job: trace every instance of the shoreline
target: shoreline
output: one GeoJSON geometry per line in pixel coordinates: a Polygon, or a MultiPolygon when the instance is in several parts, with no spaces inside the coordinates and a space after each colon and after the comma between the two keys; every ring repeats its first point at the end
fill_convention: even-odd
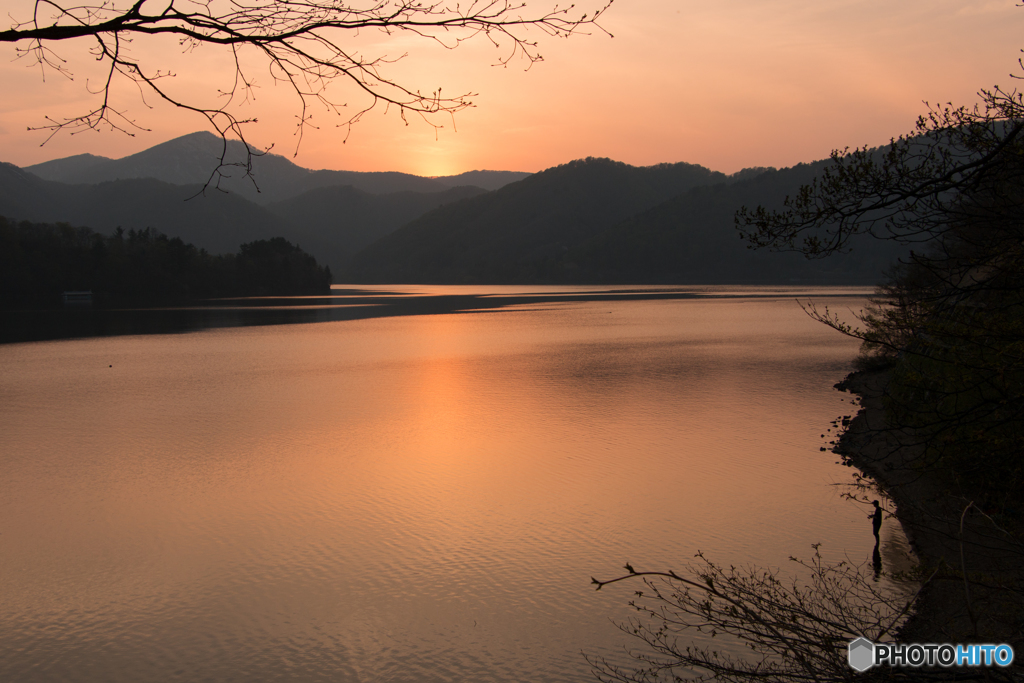
{"type": "MultiPolygon", "coordinates": [[[[524,305],[557,305],[580,302],[606,302],[696,299],[710,300],[789,297],[794,289],[803,297],[803,287],[768,286],[749,290],[728,286],[661,286],[657,287],[601,285],[590,288],[575,286],[510,286],[507,292],[505,286],[387,286],[331,289],[331,294],[311,296],[204,299],[202,304],[145,308],[104,308],[100,307],[19,309],[0,310],[0,344],[128,335],[184,333],[216,328],[346,321],[397,316],[460,314],[500,310],[511,312],[524,305]]],[[[826,287],[827,296],[836,298],[861,297],[861,291],[845,292],[826,287]]]]}
{"type": "Polygon", "coordinates": [[[889,370],[854,371],[834,386],[859,397],[860,408],[832,450],[857,469],[895,503],[895,514],[919,562],[919,577],[926,583],[907,621],[897,630],[897,641],[924,643],[1007,643],[1023,653],[1024,639],[1021,635],[1024,611],[1021,588],[1024,583],[1024,561],[1020,544],[1012,530],[984,512],[984,502],[978,492],[958,491],[954,483],[938,473],[921,467],[918,461],[921,449],[910,431],[890,428],[885,421],[885,393],[890,374],[889,370]]]}

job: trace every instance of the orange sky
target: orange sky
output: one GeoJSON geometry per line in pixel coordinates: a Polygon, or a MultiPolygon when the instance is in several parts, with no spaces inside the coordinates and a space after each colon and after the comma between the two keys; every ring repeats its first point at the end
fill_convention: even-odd
{"type": "MultiPolygon", "coordinates": [[[[601,24],[616,37],[597,34],[558,41],[538,35],[545,61],[526,71],[519,65],[492,67],[497,52],[486,41],[466,44],[452,52],[416,40],[361,36],[360,45],[367,53],[410,54],[393,71],[417,90],[476,91],[475,107],[460,113],[439,132],[413,119],[406,127],[394,113],[373,112],[354,128],[346,144],[330,116],[314,112],[320,130],[307,131],[294,162],[306,167],[369,171],[395,170],[424,175],[447,175],[475,169],[536,171],[577,158],[601,155],[636,165],[686,161],[729,173],[750,166],[785,166],[826,157],[834,147],[880,144],[909,129],[924,110],[923,100],[973,104],[978,87],[1010,86],[1024,42],[1024,10],[1012,0],[704,0],[616,0],[601,24]]],[[[90,62],[85,44],[56,46],[77,75],[74,82],[15,63],[13,46],[1,45],[0,75],[6,95],[0,102],[0,160],[23,166],[83,152],[118,158],[206,126],[200,117],[161,106],[148,107],[128,88],[118,89],[118,104],[150,131],[130,136],[108,132],[59,135],[41,148],[45,133],[25,130],[53,118],[80,112],[90,103],[85,85],[90,62]]],[[[237,112],[260,120],[248,128],[249,140],[290,157],[295,153],[295,103],[283,87],[274,87],[264,70],[257,73],[256,101],[237,112]]],[[[172,43],[150,45],[139,37],[132,48],[175,68],[175,86],[203,98],[228,82],[227,61],[210,48],[182,57],[172,43]]],[[[31,0],[0,0],[0,11],[18,18],[31,11],[31,0]]],[[[354,94],[338,88],[335,97],[354,101],[354,94]]],[[[538,8],[551,0],[531,0],[538,8]]]]}

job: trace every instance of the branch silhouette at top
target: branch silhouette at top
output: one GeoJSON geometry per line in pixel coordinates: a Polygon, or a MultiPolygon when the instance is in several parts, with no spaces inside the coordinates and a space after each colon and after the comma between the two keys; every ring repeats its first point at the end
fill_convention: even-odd
{"type": "MultiPolygon", "coordinates": [[[[0,32],[0,43],[13,43],[20,58],[71,79],[72,70],[56,49],[63,41],[92,40],[91,54],[103,67],[103,81],[96,87],[86,86],[98,99],[86,112],[46,118],[35,130],[50,131],[47,141],[60,132],[106,129],[132,134],[145,128],[112,98],[117,81],[133,83],[141,93],[204,117],[224,141],[221,165],[210,178],[215,181],[225,163],[229,135],[245,141],[243,126],[256,120],[241,118],[228,107],[251,98],[255,78],[243,51],[256,52],[275,83],[284,84],[297,99],[297,151],[304,130],[310,126],[313,106],[340,116],[347,138],[352,126],[375,107],[397,108],[403,121],[416,114],[436,129],[435,115],[452,115],[472,105],[473,92],[445,95],[440,87],[425,92],[390,75],[390,67],[405,56],[369,56],[346,46],[344,41],[366,31],[379,31],[388,36],[411,35],[454,49],[467,40],[482,37],[503,51],[496,64],[505,65],[519,57],[531,65],[542,60],[536,35],[564,38],[593,28],[606,33],[597,22],[614,0],[596,0],[589,12],[571,5],[528,10],[525,2],[510,0],[472,0],[460,3],[405,0],[156,0],[129,2],[110,0],[72,4],[57,0],[35,0],[22,17],[12,17],[12,26],[0,32]],[[163,34],[174,36],[185,54],[201,45],[213,45],[230,52],[234,67],[232,87],[220,92],[218,106],[205,106],[199,96],[181,97],[165,87],[165,80],[176,75],[147,59],[135,57],[129,49],[136,39],[163,34]],[[351,109],[328,88],[335,81],[345,82],[363,96],[362,103],[351,109]]],[[[248,174],[255,152],[251,151],[243,165],[248,174]]]]}

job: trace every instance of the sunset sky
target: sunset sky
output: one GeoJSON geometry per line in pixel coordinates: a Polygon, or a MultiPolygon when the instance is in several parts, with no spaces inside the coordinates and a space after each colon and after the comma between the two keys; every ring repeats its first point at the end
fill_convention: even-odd
{"type": "MultiPolygon", "coordinates": [[[[414,118],[407,127],[394,112],[372,111],[351,131],[347,144],[333,117],[314,110],[316,130],[307,130],[296,157],[295,96],[273,85],[265,69],[257,72],[256,101],[237,112],[260,121],[248,127],[249,142],[269,146],[305,167],[366,171],[396,170],[421,175],[446,175],[477,169],[536,171],[585,156],[609,157],[635,165],[685,161],[728,173],[750,166],[785,166],[826,157],[833,148],[881,144],[909,129],[928,102],[974,103],[979,87],[1018,85],[1009,74],[1023,74],[1017,61],[1024,43],[1024,10],[1012,0],[714,0],[616,0],[601,23],[615,38],[595,32],[562,40],[536,34],[544,61],[527,70],[517,61],[506,68],[492,66],[499,53],[483,39],[448,51],[418,39],[361,35],[359,45],[367,54],[408,55],[391,73],[413,89],[476,93],[475,107],[459,113],[438,132],[414,118]]],[[[161,106],[149,109],[130,88],[119,88],[117,104],[149,131],[131,137],[115,132],[60,134],[43,147],[46,133],[26,130],[53,118],[76,114],[91,106],[85,83],[90,63],[85,42],[53,47],[77,75],[73,82],[51,73],[45,79],[5,43],[0,73],[6,95],[0,102],[0,160],[23,166],[84,152],[117,158],[207,126],[201,117],[161,106]]],[[[177,87],[209,102],[215,90],[229,85],[230,64],[211,47],[182,57],[172,42],[150,44],[138,37],[132,50],[174,68],[177,87]]],[[[0,0],[3,13],[20,19],[31,13],[32,0],[0,0]]],[[[355,94],[338,87],[334,98],[355,103],[355,94]]],[[[532,0],[528,7],[550,6],[547,0],[532,0]]]]}

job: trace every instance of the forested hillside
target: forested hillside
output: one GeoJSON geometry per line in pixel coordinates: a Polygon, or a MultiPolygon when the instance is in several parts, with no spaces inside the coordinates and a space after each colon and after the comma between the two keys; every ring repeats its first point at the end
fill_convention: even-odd
{"type": "Polygon", "coordinates": [[[181,186],[150,179],[121,180],[89,185],[75,185],[46,181],[9,164],[0,164],[0,214],[12,219],[44,223],[64,222],[89,226],[99,232],[110,234],[117,228],[140,230],[150,228],[194,244],[213,253],[233,253],[241,243],[278,236],[290,237],[285,222],[267,210],[233,194],[211,192],[195,197],[202,189],[201,185],[181,186]]]}
{"type": "Polygon", "coordinates": [[[733,222],[736,210],[745,205],[776,205],[821,171],[823,162],[786,169],[751,169],[730,177],[686,164],[636,168],[603,159],[589,159],[550,169],[493,193],[426,214],[417,221],[370,246],[355,258],[352,271],[340,275],[347,281],[388,282],[685,283],[874,284],[901,249],[867,240],[850,254],[823,261],[810,260],[798,255],[749,251],[740,239],[733,222]]]}
{"type": "Polygon", "coordinates": [[[345,274],[347,281],[386,282],[522,282],[545,281],[544,264],[591,237],[629,217],[696,186],[728,181],[727,176],[696,165],[681,163],[638,168],[606,159],[588,158],[552,168],[487,194],[437,209],[372,245],[356,257],[352,270],[345,274]]]}
{"type": "Polygon", "coordinates": [[[402,192],[387,194],[372,194],[350,186],[338,186],[315,189],[284,201],[269,204],[266,208],[288,226],[287,235],[304,245],[336,270],[345,268],[355,253],[433,209],[485,193],[478,187],[457,187],[438,192],[402,192]]]}
{"type": "Polygon", "coordinates": [[[215,253],[233,253],[241,243],[281,236],[299,245],[334,270],[344,268],[354,253],[434,208],[485,192],[481,188],[440,186],[439,191],[374,194],[349,186],[323,187],[263,207],[235,194],[204,188],[201,184],[177,185],[149,178],[108,181],[94,184],[69,184],[45,180],[10,164],[0,163],[0,214],[15,220],[88,225],[100,232],[111,234],[116,228],[143,230],[148,227],[215,253]]]}
{"type": "Polygon", "coordinates": [[[870,285],[878,282],[883,273],[906,249],[896,244],[867,239],[857,240],[849,253],[836,255],[829,259],[809,259],[799,254],[750,250],[741,239],[734,223],[735,212],[742,206],[780,206],[785,197],[815,178],[827,162],[818,162],[781,170],[770,170],[734,183],[695,188],[613,227],[565,252],[561,257],[545,264],[544,272],[551,281],[576,282],[695,283],[861,284],[870,285]]]}
{"type": "MultiPolygon", "coordinates": [[[[733,224],[733,215],[741,206],[776,206],[821,172],[824,161],[781,170],[753,168],[728,176],[697,165],[683,163],[636,167],[606,159],[581,159],[531,175],[511,172],[477,171],[434,179],[399,174],[308,171],[275,154],[254,157],[253,171],[260,193],[250,180],[236,178],[221,185],[231,193],[203,185],[216,165],[220,141],[207,133],[195,133],[117,161],[83,154],[30,167],[48,177],[76,183],[45,180],[8,164],[0,165],[0,213],[16,220],[87,225],[100,232],[152,229],[214,253],[233,253],[240,244],[280,236],[309,252],[345,282],[528,283],[677,283],[873,284],[901,251],[892,245],[865,240],[849,253],[827,260],[810,260],[793,254],[761,253],[745,249],[733,224]],[[450,185],[469,181],[485,187],[450,185]]],[[[245,159],[241,143],[230,143],[228,161],[245,159]]],[[[220,170],[236,175],[236,166],[220,170]]]]}

